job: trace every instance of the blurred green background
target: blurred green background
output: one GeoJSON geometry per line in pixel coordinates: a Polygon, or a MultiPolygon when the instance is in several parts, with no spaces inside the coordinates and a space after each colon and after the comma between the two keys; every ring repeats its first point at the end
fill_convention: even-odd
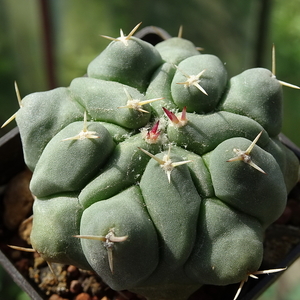
{"type": "MultiPolygon", "coordinates": [[[[225,63],[230,77],[236,75],[248,68],[260,66],[271,69],[271,53],[272,43],[276,45],[277,78],[300,86],[300,5],[299,0],[282,1],[278,0],[252,0],[248,1],[232,0],[217,0],[213,1],[199,0],[153,0],[149,1],[133,0],[112,0],[108,1],[94,0],[21,0],[0,0],[0,120],[1,124],[18,110],[18,106],[13,83],[17,81],[22,97],[33,92],[45,90],[59,86],[68,86],[73,78],[85,74],[88,63],[103,50],[109,42],[98,35],[103,34],[118,37],[120,27],[127,35],[135,25],[142,21],[142,27],[153,25],[163,28],[173,36],[177,35],[179,27],[183,25],[183,37],[191,40],[195,45],[205,48],[204,53],[216,54],[225,63]]],[[[300,147],[300,136],[298,132],[300,124],[300,91],[284,87],[284,119],[283,132],[300,147]]],[[[10,125],[0,131],[0,137],[16,125],[13,121],[10,125]]],[[[7,285],[1,283],[0,292],[1,298],[7,285]]],[[[271,295],[268,299],[285,299],[271,295]]],[[[8,297],[2,299],[20,299],[16,297],[12,298],[8,297]]],[[[5,276],[0,272],[2,282],[5,276]]]]}
{"type": "MultiPolygon", "coordinates": [[[[183,25],[183,37],[192,40],[195,45],[204,47],[204,53],[212,53],[220,57],[226,65],[230,76],[236,75],[248,68],[259,66],[271,69],[271,53],[272,43],[276,44],[277,78],[300,86],[300,0],[281,1],[277,0],[253,0],[249,1],[231,0],[217,0],[213,1],[197,0],[153,0],[149,1],[131,0],[113,0],[109,1],[91,0],[86,1],[78,0],[21,0],[0,0],[0,120],[1,124],[18,109],[13,83],[16,79],[22,96],[36,91],[40,91],[59,86],[68,86],[73,78],[85,74],[88,63],[103,50],[109,41],[98,36],[102,34],[118,37],[120,27],[126,34],[138,23],[142,21],[142,27],[153,25],[161,27],[176,37],[180,25],[183,25]]],[[[300,91],[284,87],[284,121],[283,132],[299,146],[300,142],[299,127],[300,91]]],[[[14,126],[14,122],[10,126],[0,131],[1,136],[14,126]]]]}

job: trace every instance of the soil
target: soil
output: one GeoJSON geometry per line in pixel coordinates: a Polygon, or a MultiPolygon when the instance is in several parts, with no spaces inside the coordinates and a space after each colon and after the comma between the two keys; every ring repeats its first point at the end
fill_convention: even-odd
{"type": "MultiPolygon", "coordinates": [[[[28,248],[30,248],[30,234],[32,218],[31,219],[33,198],[29,190],[29,184],[32,173],[28,170],[24,170],[12,179],[1,194],[0,205],[1,216],[0,225],[0,249],[14,264],[23,275],[31,280],[33,284],[40,290],[43,295],[44,299],[55,300],[139,300],[145,300],[142,296],[137,295],[127,291],[117,292],[112,290],[93,272],[79,269],[71,265],[51,264],[52,272],[46,262],[36,253],[31,253],[12,249],[7,245],[13,245],[28,248]]],[[[267,229],[264,243],[265,251],[263,265],[264,269],[275,268],[282,260],[296,245],[300,244],[300,183],[298,183],[289,196],[286,208],[281,217],[267,229]]],[[[225,299],[223,294],[226,292],[231,300],[239,285],[233,285],[225,287],[205,286],[191,296],[189,300],[194,300],[198,299],[209,300],[225,299]]]]}

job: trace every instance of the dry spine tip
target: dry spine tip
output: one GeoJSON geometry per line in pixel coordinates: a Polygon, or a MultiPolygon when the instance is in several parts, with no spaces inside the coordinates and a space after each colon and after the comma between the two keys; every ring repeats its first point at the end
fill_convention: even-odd
{"type": "MultiPolygon", "coordinates": [[[[17,97],[17,98],[19,105],[20,109],[22,106],[22,102],[18,86],[15,80],[14,84],[15,90],[17,97]]],[[[1,127],[2,128],[9,124],[12,120],[13,121],[16,117],[17,112],[11,116],[7,121],[5,121],[1,127]]]]}
{"type": "MultiPolygon", "coordinates": [[[[275,50],[275,46],[273,43],[272,48],[272,73],[274,78],[276,78],[276,57],[275,50]]],[[[296,85],[291,84],[277,79],[279,83],[283,86],[285,86],[296,89],[300,89],[300,87],[296,85]]]]}
{"type": "Polygon", "coordinates": [[[259,278],[255,275],[268,274],[274,273],[281,272],[287,269],[287,267],[283,268],[274,269],[264,270],[258,271],[251,273],[248,274],[246,279],[242,281],[241,282],[233,300],[236,300],[240,294],[244,285],[248,280],[249,277],[256,279],[258,279],[259,278]]]}
{"type": "Polygon", "coordinates": [[[140,23],[135,26],[127,36],[125,36],[122,29],[120,29],[120,36],[119,38],[115,38],[103,35],[100,36],[102,37],[111,40],[116,41],[120,41],[126,46],[128,46],[128,42],[137,30],[142,23],[141,21],[140,23]]]}

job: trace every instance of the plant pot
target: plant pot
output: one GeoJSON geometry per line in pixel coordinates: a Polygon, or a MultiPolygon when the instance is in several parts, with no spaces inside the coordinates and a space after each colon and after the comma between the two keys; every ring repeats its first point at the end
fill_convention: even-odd
{"type": "MultiPolygon", "coordinates": [[[[25,165],[23,157],[22,148],[19,132],[17,127],[16,127],[0,139],[0,187],[5,186],[12,178],[25,169],[25,165]]],[[[6,240],[7,234],[12,234],[5,230],[2,223],[3,219],[3,214],[4,210],[3,203],[3,189],[1,189],[0,199],[1,213],[2,211],[1,219],[1,223],[0,262],[3,267],[11,277],[19,286],[23,290],[33,299],[43,299],[37,290],[32,286],[32,282],[29,281],[28,276],[24,276],[16,267],[5,251],[7,248],[5,240],[6,240]]]]}
{"type": "MultiPolygon", "coordinates": [[[[290,266],[300,255],[300,219],[297,226],[286,221],[282,220],[275,224],[271,225],[266,232],[265,243],[265,257],[261,269],[280,268],[290,266]]],[[[22,147],[18,130],[17,127],[0,139],[0,187],[4,186],[0,191],[0,199],[1,213],[3,214],[3,200],[5,191],[5,187],[12,179],[15,176],[26,169],[23,158],[22,147]]],[[[18,230],[8,230],[1,220],[0,250],[0,262],[13,279],[31,298],[36,300],[49,299],[50,296],[43,293],[34,282],[34,280],[29,278],[29,274],[24,274],[17,269],[15,257],[11,256],[13,252],[7,247],[7,243],[13,240],[10,235],[18,235],[18,230]]],[[[274,273],[276,274],[264,275],[257,280],[250,279],[245,285],[239,298],[241,300],[254,300],[271,285],[282,273],[274,273]]],[[[204,286],[192,295],[190,296],[189,300],[203,299],[224,300],[228,299],[232,300],[238,288],[238,284],[221,287],[217,286],[204,286]]],[[[159,28],[153,27],[147,27],[137,34],[138,37],[155,44],[169,36],[166,32],[159,28]]],[[[116,297],[119,299],[139,299],[134,294],[120,293],[115,292],[109,289],[105,284],[100,281],[100,284],[107,294],[102,294],[109,299],[116,297]]],[[[300,150],[284,136],[281,136],[283,143],[293,151],[300,160],[300,150]]],[[[300,188],[298,184],[290,194],[300,207],[300,188]]],[[[24,253],[24,257],[31,263],[33,268],[34,257],[33,253],[24,253]]],[[[62,270],[68,269],[65,265],[62,270]]],[[[75,294],[70,299],[75,299],[75,294]]],[[[23,252],[19,257],[23,258],[23,252]]],[[[1,216],[2,221],[4,216],[1,216]]]]}

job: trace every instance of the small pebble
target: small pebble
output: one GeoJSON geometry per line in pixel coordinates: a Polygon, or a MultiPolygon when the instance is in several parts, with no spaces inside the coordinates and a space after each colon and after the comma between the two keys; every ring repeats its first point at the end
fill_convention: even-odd
{"type": "Polygon", "coordinates": [[[72,280],[70,284],[70,292],[74,294],[77,294],[81,292],[82,291],[82,287],[81,283],[77,280],[72,280]]]}
{"type": "Polygon", "coordinates": [[[56,294],[52,294],[48,300],[69,300],[64,298],[63,298],[60,296],[56,294]]]}
{"type": "Polygon", "coordinates": [[[67,269],[68,274],[71,278],[75,278],[79,276],[80,271],[79,270],[76,266],[72,265],[69,265],[67,269]]]}
{"type": "Polygon", "coordinates": [[[85,293],[82,293],[78,294],[75,298],[75,300],[92,300],[91,296],[89,294],[85,293]]]}

